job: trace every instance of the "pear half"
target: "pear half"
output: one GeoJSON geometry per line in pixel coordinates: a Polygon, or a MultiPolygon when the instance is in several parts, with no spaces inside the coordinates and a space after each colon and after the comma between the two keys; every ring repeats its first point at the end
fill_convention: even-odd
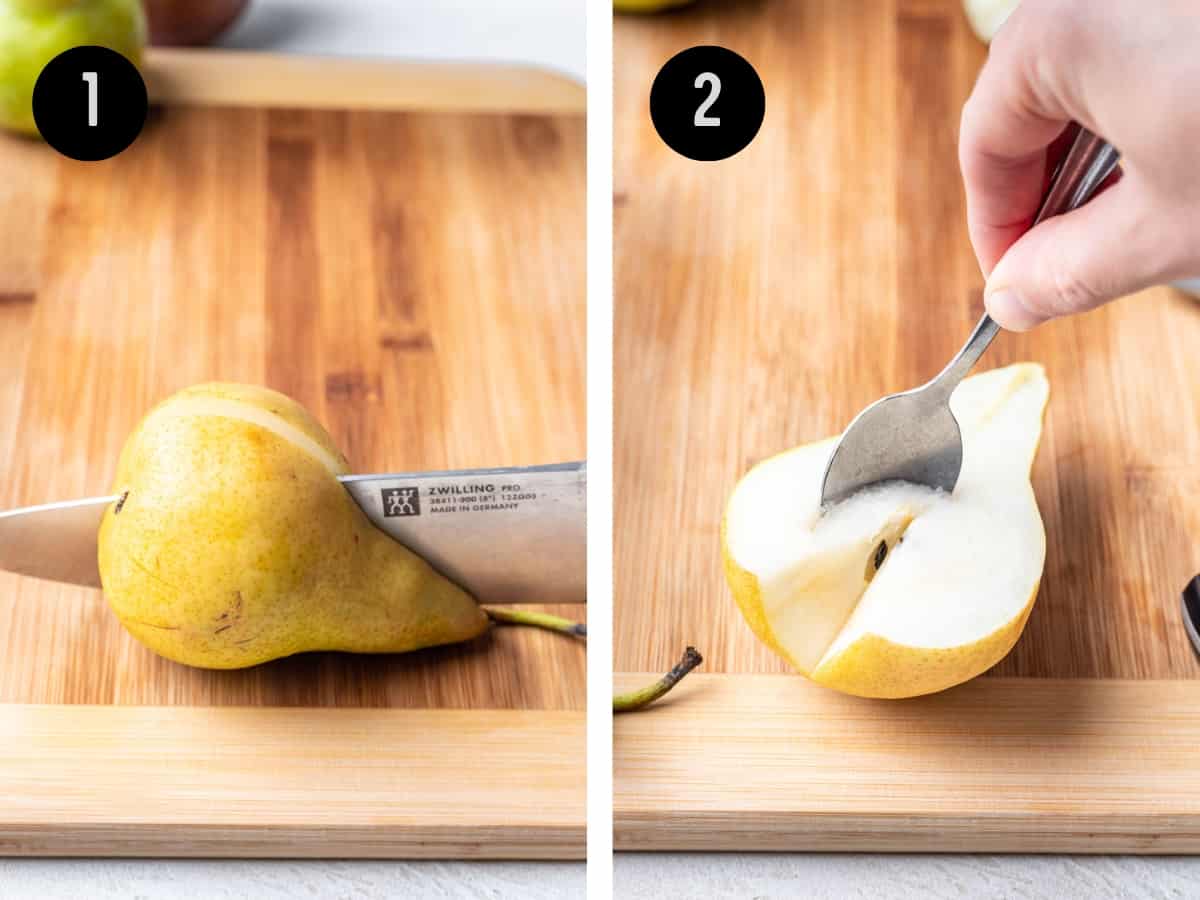
{"type": "Polygon", "coordinates": [[[950,399],[964,442],[963,468],[953,495],[902,482],[865,490],[819,515],[820,483],[836,438],[804,446],[759,463],[736,485],[721,528],[726,575],[743,614],[757,636],[811,680],[837,690],[866,697],[901,698],[939,691],[973,678],[999,661],[1019,638],[1037,593],[1045,558],[1045,533],[1029,478],[1048,397],[1048,383],[1040,365],[1019,364],[964,379],[950,399]]]}
{"type": "Polygon", "coordinates": [[[488,618],[472,597],[434,571],[425,561],[372,525],[336,478],[349,468],[328,434],[302,406],[283,395],[260,387],[214,383],[183,390],[151,411],[129,439],[121,454],[114,493],[124,496],[105,513],[99,536],[99,565],[105,596],[127,631],[161,656],[193,666],[221,669],[245,667],[304,651],[335,650],[365,653],[400,652],[470,639],[488,628],[488,618]]]}

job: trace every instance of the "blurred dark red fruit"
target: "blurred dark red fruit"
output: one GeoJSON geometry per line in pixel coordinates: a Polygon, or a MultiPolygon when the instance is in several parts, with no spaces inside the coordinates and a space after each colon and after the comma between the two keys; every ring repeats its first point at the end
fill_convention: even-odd
{"type": "Polygon", "coordinates": [[[233,24],[248,4],[248,0],[143,0],[148,21],[151,44],[161,46],[194,46],[206,44],[212,41],[233,24]]]}

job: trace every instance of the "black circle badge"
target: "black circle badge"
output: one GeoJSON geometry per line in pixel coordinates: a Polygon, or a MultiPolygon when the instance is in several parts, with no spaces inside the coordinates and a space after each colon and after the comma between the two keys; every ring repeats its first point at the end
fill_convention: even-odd
{"type": "Polygon", "coordinates": [[[751,142],[759,130],[765,114],[765,95],[762,82],[754,68],[740,55],[724,47],[703,45],[684,50],[667,61],[655,78],[650,93],[650,115],[656,130],[663,141],[682,156],[699,161],[715,161],[734,156],[751,142]]]}
{"type": "Polygon", "coordinates": [[[78,46],[65,51],[54,58],[44,67],[35,84],[32,103],[35,122],[45,141],[63,155],[77,160],[92,161],[108,159],[125,150],[137,137],[144,125],[148,109],[148,98],[145,84],[136,66],[120,53],[100,46],[78,46]]]}

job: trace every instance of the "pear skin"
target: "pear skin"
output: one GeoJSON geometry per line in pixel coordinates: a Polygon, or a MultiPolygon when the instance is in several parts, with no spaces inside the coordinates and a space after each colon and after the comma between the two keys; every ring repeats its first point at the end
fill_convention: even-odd
{"type": "Polygon", "coordinates": [[[140,67],[147,33],[146,21],[140,0],[0,0],[0,127],[33,136],[39,134],[32,110],[32,99],[35,84],[43,68],[60,53],[80,45],[99,45],[117,51],[140,67]]]}
{"type": "Polygon", "coordinates": [[[337,480],[349,467],[328,434],[304,408],[282,394],[260,387],[214,383],[183,390],[151,411],[131,436],[120,457],[114,492],[123,497],[105,513],[99,536],[99,568],[106,598],[127,631],[158,654],[191,666],[216,669],[242,668],[305,651],[330,650],[364,653],[396,653],[468,640],[487,630],[490,620],[470,595],[434,571],[425,561],[373,525],[337,480]]]}

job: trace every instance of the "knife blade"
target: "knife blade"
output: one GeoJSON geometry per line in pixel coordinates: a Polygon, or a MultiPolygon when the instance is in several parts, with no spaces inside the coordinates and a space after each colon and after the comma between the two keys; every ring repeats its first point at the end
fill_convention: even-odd
{"type": "MultiPolygon", "coordinates": [[[[569,603],[586,601],[586,462],[573,462],[552,465],[349,476],[338,479],[373,524],[426,560],[481,601],[492,603],[569,603]]],[[[104,511],[121,498],[116,494],[0,512],[0,568],[24,575],[98,588],[97,535],[104,511]]]]}

